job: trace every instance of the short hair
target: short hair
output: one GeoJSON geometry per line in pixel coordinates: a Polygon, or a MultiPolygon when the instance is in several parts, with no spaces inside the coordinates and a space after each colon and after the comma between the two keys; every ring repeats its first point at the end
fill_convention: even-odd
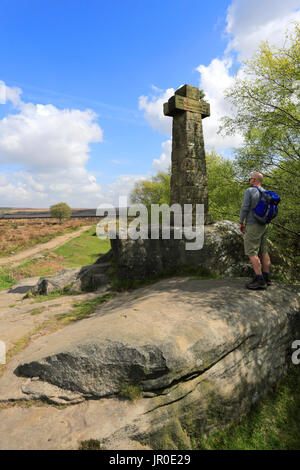
{"type": "Polygon", "coordinates": [[[254,179],[258,181],[261,183],[263,179],[263,177],[262,173],[258,172],[255,172],[251,173],[250,177],[256,178],[254,179]]]}

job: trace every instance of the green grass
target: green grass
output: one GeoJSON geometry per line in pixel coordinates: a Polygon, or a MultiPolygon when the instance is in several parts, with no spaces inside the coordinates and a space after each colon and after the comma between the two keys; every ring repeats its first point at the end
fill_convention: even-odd
{"type": "MultiPolygon", "coordinates": [[[[61,231],[48,234],[41,235],[40,237],[30,240],[24,244],[21,244],[17,246],[15,246],[13,250],[14,254],[16,254],[23,251],[35,246],[39,244],[43,244],[59,236],[60,236],[71,233],[80,229],[81,226],[75,226],[77,227],[73,227],[62,229],[61,231]]],[[[11,223],[11,228],[17,228],[20,224],[16,221],[11,223]]],[[[6,257],[10,255],[10,251],[6,253],[0,253],[0,258],[6,257]]],[[[30,228],[29,226],[28,229],[30,228]]]]}
{"type": "Polygon", "coordinates": [[[33,299],[31,303],[40,303],[58,298],[62,296],[78,295],[81,293],[79,292],[71,291],[69,287],[67,285],[65,288],[60,290],[56,290],[46,295],[35,295],[30,292],[30,291],[23,297],[26,298],[31,298],[33,299]]]}
{"type": "Polygon", "coordinates": [[[7,267],[0,268],[0,290],[8,289],[16,283],[20,279],[32,277],[37,276],[45,276],[53,274],[52,268],[52,264],[51,255],[45,255],[45,257],[43,260],[43,265],[39,259],[35,259],[28,261],[21,265],[15,268],[7,267]]]}
{"type": "Polygon", "coordinates": [[[211,450],[295,450],[300,450],[300,365],[292,367],[286,377],[282,379],[275,389],[253,406],[249,414],[237,423],[231,425],[224,430],[220,430],[212,434],[207,438],[198,435],[192,437],[193,449],[198,450],[202,449],[211,450]]]}
{"type": "Polygon", "coordinates": [[[94,299],[78,302],[74,302],[73,305],[74,308],[73,313],[79,319],[85,318],[95,311],[96,307],[101,304],[105,302],[114,296],[115,294],[111,292],[103,295],[94,299]]]}
{"type": "Polygon", "coordinates": [[[33,315],[31,316],[37,315],[43,312],[44,309],[42,308],[37,308],[33,310],[32,310],[30,314],[33,315]]]}
{"type": "Polygon", "coordinates": [[[132,385],[125,385],[121,390],[119,394],[120,397],[127,399],[133,402],[134,402],[140,398],[142,397],[142,390],[140,386],[132,385]]]}
{"type": "Polygon", "coordinates": [[[0,268],[0,290],[4,290],[9,288],[15,283],[15,279],[8,273],[7,269],[3,268],[0,268]]]}
{"type": "Polygon", "coordinates": [[[65,267],[75,267],[89,265],[94,263],[98,258],[102,254],[106,253],[110,248],[110,239],[100,240],[95,234],[95,228],[93,227],[87,231],[83,232],[80,236],[73,239],[68,242],[54,251],[58,255],[64,258],[64,263],[65,267]]]}

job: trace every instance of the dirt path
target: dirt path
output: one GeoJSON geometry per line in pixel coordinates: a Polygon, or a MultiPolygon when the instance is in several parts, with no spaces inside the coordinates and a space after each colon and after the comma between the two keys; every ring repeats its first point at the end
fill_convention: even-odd
{"type": "Polygon", "coordinates": [[[21,252],[8,257],[0,258],[0,265],[10,264],[10,266],[15,267],[23,263],[25,259],[34,257],[35,255],[43,253],[50,250],[56,249],[70,240],[79,236],[83,232],[91,228],[92,225],[81,227],[76,231],[62,235],[56,237],[45,243],[41,243],[36,245],[21,252]]]}
{"type": "MultiPolygon", "coordinates": [[[[112,398],[100,402],[91,400],[85,403],[81,403],[66,407],[55,406],[40,400],[27,402],[17,401],[7,402],[0,400],[0,419],[1,423],[0,440],[0,449],[78,449],[80,441],[92,438],[98,437],[99,422],[105,429],[105,433],[110,434],[112,425],[119,426],[128,414],[135,418],[137,412],[133,412],[131,403],[125,400],[121,404],[122,409],[120,413],[120,400],[114,398],[114,413],[111,414],[112,398]]],[[[38,278],[28,278],[21,281],[11,289],[0,292],[0,340],[6,343],[6,353],[15,348],[13,357],[9,357],[6,366],[0,366],[0,394],[6,390],[2,380],[14,359],[22,357],[23,349],[30,343],[34,342],[42,335],[52,334],[52,330],[38,330],[41,325],[49,323],[54,316],[66,314],[72,310],[74,302],[91,300],[104,294],[107,288],[104,286],[97,291],[84,293],[74,296],[65,296],[35,304],[34,298],[24,298],[24,294],[35,284],[38,278]]],[[[150,449],[136,442],[126,440],[118,444],[120,449],[129,449],[133,450],[150,449]]],[[[136,296],[135,292],[130,294],[124,293],[120,294],[123,300],[136,296]]],[[[9,389],[18,390],[13,381],[9,379],[9,389]]],[[[106,302],[108,304],[118,299],[114,298],[106,302]]],[[[110,307],[105,304],[106,309],[110,307]]],[[[18,380],[17,376],[13,379],[18,380]]]]}
{"type": "MultiPolygon", "coordinates": [[[[97,439],[99,434],[99,424],[105,435],[109,436],[113,429],[126,424],[128,420],[133,421],[141,412],[140,404],[133,407],[130,401],[113,398],[101,400],[93,400],[68,406],[58,406],[39,400],[19,401],[18,397],[19,389],[18,377],[13,374],[13,379],[8,376],[9,388],[14,394],[12,401],[1,400],[1,396],[6,390],[6,375],[11,367],[15,369],[14,361],[22,361],[22,354],[29,344],[39,339],[40,335],[51,336],[52,330],[38,329],[44,324],[50,323],[54,316],[67,314],[72,311],[74,301],[84,301],[93,299],[104,294],[107,288],[104,286],[97,291],[84,293],[74,296],[65,296],[39,303],[35,303],[33,298],[24,298],[24,294],[36,283],[37,278],[28,278],[21,281],[11,289],[0,292],[0,340],[5,342],[7,352],[14,350],[12,357],[8,357],[6,366],[0,366],[0,419],[1,423],[0,438],[0,450],[19,449],[78,449],[80,442],[89,439],[97,439]]],[[[101,311],[106,312],[110,310],[110,306],[122,305],[135,299],[136,291],[120,293],[101,306],[101,311]]],[[[137,442],[124,439],[116,444],[116,449],[143,450],[151,449],[137,442]]],[[[99,308],[97,314],[97,310],[92,315],[99,315],[99,308]]]]}
{"type": "Polygon", "coordinates": [[[36,302],[34,298],[24,298],[25,293],[37,283],[39,276],[32,278],[24,279],[10,289],[6,290],[0,291],[0,340],[5,342],[7,352],[25,337],[36,330],[41,324],[55,315],[64,314],[70,312],[73,308],[74,301],[83,301],[95,298],[102,294],[107,289],[104,287],[95,292],[79,294],[75,296],[61,296],[55,299],[45,301],[40,303],[36,302]]]}

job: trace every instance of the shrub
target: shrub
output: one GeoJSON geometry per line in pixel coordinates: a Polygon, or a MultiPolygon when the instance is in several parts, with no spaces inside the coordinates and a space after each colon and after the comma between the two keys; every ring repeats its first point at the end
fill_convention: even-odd
{"type": "Polygon", "coordinates": [[[59,219],[59,220],[61,224],[62,219],[70,218],[72,211],[68,204],[62,202],[51,206],[50,209],[51,216],[56,218],[59,219]]]}
{"type": "Polygon", "coordinates": [[[120,392],[119,396],[120,396],[123,398],[128,399],[133,402],[142,397],[142,390],[140,386],[130,385],[125,385],[120,392]]]}

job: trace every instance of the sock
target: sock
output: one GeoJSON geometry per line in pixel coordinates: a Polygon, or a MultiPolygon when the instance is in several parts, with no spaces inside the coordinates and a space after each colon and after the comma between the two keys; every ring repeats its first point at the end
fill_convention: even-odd
{"type": "Polygon", "coordinates": [[[263,276],[267,279],[269,279],[270,276],[268,272],[263,272],[263,276]]]}
{"type": "Polygon", "coordinates": [[[259,279],[263,279],[263,275],[257,275],[255,276],[259,279]]]}

